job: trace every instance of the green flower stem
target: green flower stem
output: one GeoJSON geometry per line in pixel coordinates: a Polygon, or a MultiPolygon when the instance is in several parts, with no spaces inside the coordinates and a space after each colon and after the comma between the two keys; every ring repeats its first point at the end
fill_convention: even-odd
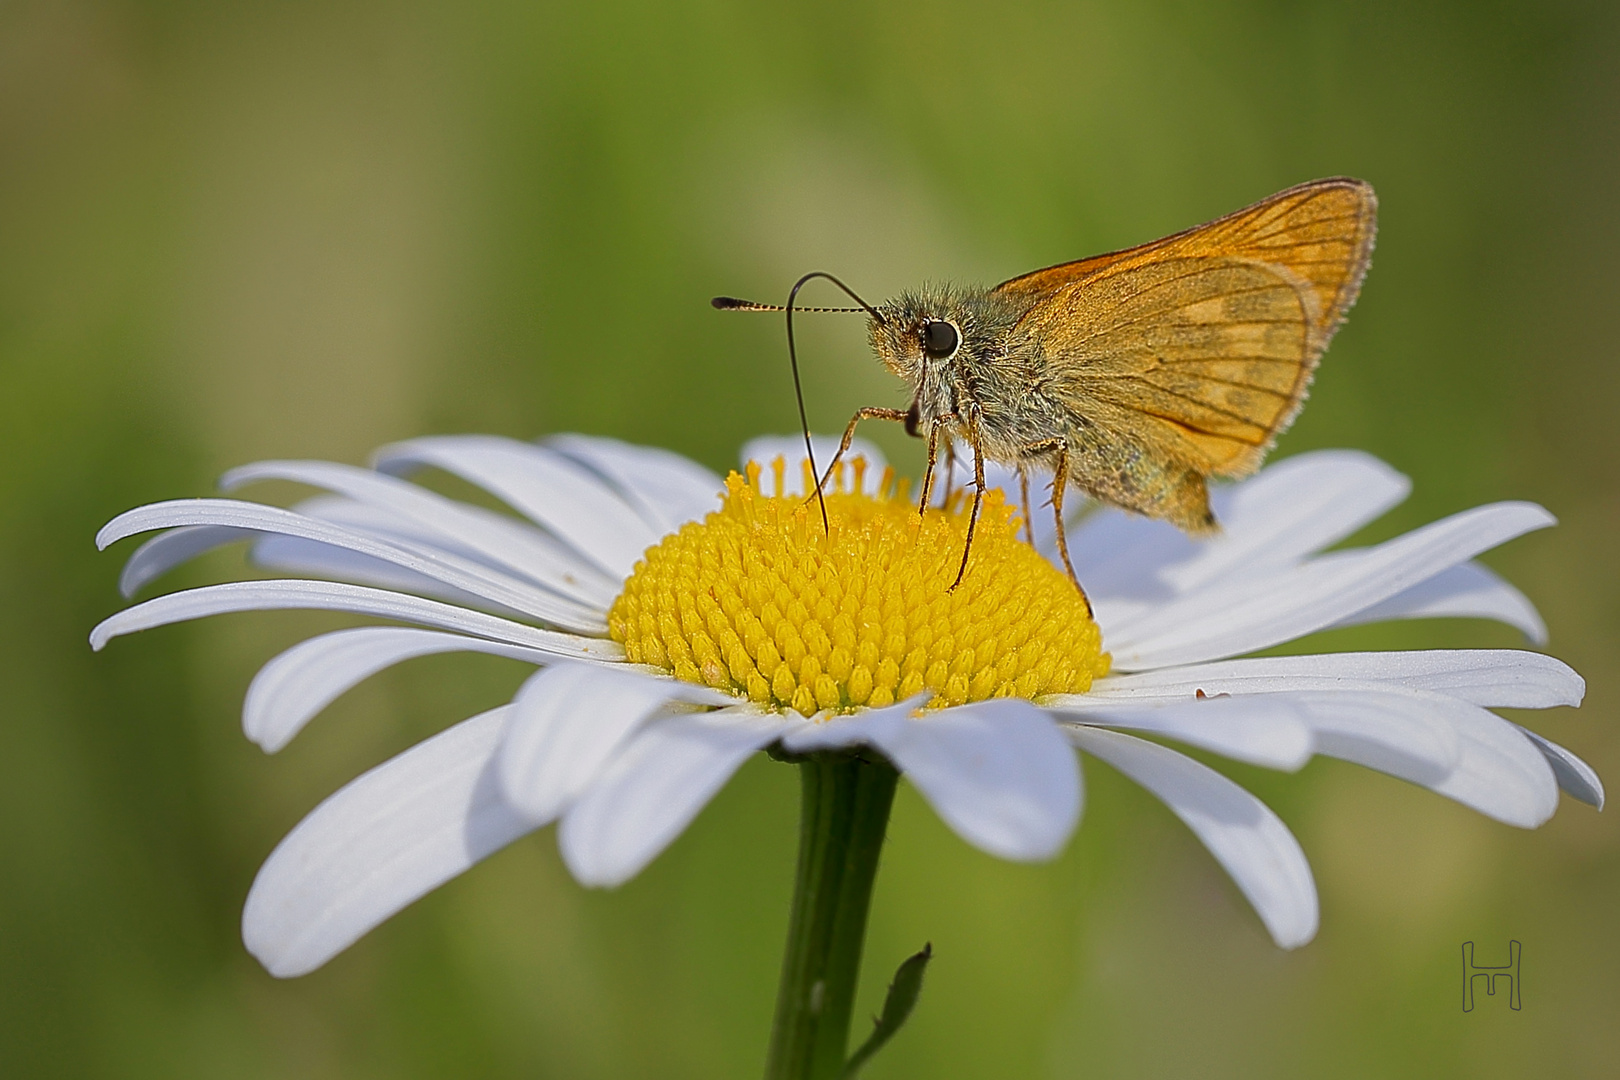
{"type": "Polygon", "coordinates": [[[843,1070],[870,901],[898,776],[892,765],[844,754],[817,754],[801,761],[802,799],[800,843],[794,897],[766,1076],[768,1080],[832,1080],[843,1070]]]}

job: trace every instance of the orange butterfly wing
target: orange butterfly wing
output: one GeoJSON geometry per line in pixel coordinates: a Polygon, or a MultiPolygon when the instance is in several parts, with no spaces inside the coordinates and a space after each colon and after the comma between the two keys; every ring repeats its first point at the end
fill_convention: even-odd
{"type": "Polygon", "coordinates": [[[1356,296],[1367,267],[1375,233],[1376,199],[1369,184],[1354,179],[1328,179],[1297,186],[1223,218],[1148,244],[1036,271],[997,285],[996,292],[1028,303],[1018,329],[1042,345],[1057,394],[1079,415],[1202,475],[1241,476],[1253,471],[1303,402],[1316,363],[1356,296]]]}

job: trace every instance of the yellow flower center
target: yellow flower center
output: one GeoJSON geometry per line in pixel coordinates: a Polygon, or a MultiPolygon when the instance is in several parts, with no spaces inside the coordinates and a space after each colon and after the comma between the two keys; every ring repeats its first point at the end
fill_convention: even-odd
{"type": "MultiPolygon", "coordinates": [[[[837,491],[826,495],[827,529],[813,501],[762,495],[759,466],[750,462],[747,478],[731,473],[720,509],[664,538],[637,565],[609,612],[609,631],[632,662],[656,666],[678,677],[806,715],[888,705],[929,688],[934,708],[1010,695],[1033,699],[1045,694],[1085,692],[1109,667],[1099,631],[1069,579],[1017,535],[1017,518],[996,489],[987,493],[965,576],[953,590],[966,538],[968,498],[920,516],[886,469],[878,497],[860,494],[864,461],[855,460],[853,493],[845,492],[841,472],[837,491]]],[[[784,468],[781,458],[773,464],[779,492],[784,468]]]]}

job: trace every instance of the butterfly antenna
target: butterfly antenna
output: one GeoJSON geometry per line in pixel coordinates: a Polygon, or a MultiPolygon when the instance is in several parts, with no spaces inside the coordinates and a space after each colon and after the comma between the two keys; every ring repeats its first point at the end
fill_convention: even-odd
{"type": "MultiPolygon", "coordinates": [[[[816,495],[824,525],[824,533],[831,533],[819,471],[815,462],[797,361],[793,324],[797,295],[805,284],[817,278],[828,280],[848,295],[881,326],[885,323],[882,315],[840,280],[831,274],[817,271],[805,274],[792,287],[785,310],[787,336],[792,373],[803,435],[812,478],[816,483],[816,495]]],[[[720,306],[718,297],[714,306],[720,306]]]]}
{"type": "Polygon", "coordinates": [[[727,296],[712,297],[711,306],[718,310],[785,312],[790,361],[806,450],[813,477],[817,478],[816,494],[826,532],[831,530],[815,462],[797,362],[793,318],[794,312],[829,313],[866,313],[880,325],[887,324],[882,314],[870,305],[839,279],[830,274],[818,271],[803,275],[792,288],[787,305],[770,305],[727,296]],[[857,308],[811,307],[796,306],[797,295],[805,284],[817,278],[822,278],[831,282],[859,304],[857,308]]]}

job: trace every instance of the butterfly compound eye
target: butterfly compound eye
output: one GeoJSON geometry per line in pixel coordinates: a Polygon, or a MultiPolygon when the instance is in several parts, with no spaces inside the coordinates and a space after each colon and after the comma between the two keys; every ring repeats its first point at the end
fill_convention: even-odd
{"type": "Polygon", "coordinates": [[[933,359],[942,359],[947,358],[956,352],[960,343],[960,336],[956,327],[951,323],[940,320],[933,320],[924,324],[921,333],[922,346],[926,356],[933,359]]]}

